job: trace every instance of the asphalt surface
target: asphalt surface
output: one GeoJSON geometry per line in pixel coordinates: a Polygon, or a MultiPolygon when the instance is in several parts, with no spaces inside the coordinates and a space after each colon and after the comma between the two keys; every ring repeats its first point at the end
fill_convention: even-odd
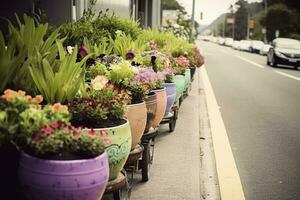
{"type": "Polygon", "coordinates": [[[230,48],[217,45],[213,43],[201,41],[199,45],[203,50],[206,62],[206,69],[218,103],[227,132],[243,187],[244,192],[247,200],[296,200],[300,199],[300,70],[295,70],[291,68],[273,68],[266,65],[266,57],[250,53],[237,51],[230,48]]]}

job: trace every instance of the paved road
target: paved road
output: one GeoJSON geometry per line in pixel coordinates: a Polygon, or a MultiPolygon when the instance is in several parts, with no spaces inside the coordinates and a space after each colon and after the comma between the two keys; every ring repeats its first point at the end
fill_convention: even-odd
{"type": "Polygon", "coordinates": [[[242,183],[246,199],[250,200],[300,200],[300,70],[294,70],[291,68],[272,68],[266,65],[266,58],[262,56],[233,50],[230,48],[207,42],[199,42],[206,59],[206,69],[216,97],[226,128],[231,146],[242,183]]]}

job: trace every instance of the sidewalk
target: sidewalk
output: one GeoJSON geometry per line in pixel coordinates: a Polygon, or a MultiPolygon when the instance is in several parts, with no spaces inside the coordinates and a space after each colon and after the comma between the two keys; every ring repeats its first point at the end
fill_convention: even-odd
{"type": "Polygon", "coordinates": [[[162,125],[159,130],[159,134],[155,141],[155,146],[154,159],[150,171],[150,177],[149,181],[145,183],[141,182],[141,178],[140,174],[135,175],[134,183],[131,194],[131,200],[184,200],[199,200],[201,195],[200,190],[200,126],[199,87],[199,68],[195,75],[195,79],[192,84],[192,89],[189,94],[189,95],[183,102],[179,110],[179,113],[175,131],[171,133],[168,132],[168,125],[162,125]]]}

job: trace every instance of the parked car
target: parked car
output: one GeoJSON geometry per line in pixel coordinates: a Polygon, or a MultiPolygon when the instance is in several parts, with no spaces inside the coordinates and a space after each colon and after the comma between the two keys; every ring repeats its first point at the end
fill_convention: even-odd
{"type": "Polygon", "coordinates": [[[298,40],[286,38],[278,38],[272,41],[271,47],[267,55],[267,64],[272,66],[275,67],[279,64],[288,65],[294,66],[297,69],[300,65],[300,41],[298,40]]]}
{"type": "Polygon", "coordinates": [[[244,51],[248,51],[249,53],[250,49],[251,41],[247,40],[241,40],[240,45],[240,46],[239,50],[244,51]]]}
{"type": "Polygon", "coordinates": [[[233,43],[232,48],[238,50],[240,49],[240,41],[235,40],[233,43]]]}
{"type": "Polygon", "coordinates": [[[230,46],[230,48],[233,44],[233,41],[235,41],[231,38],[226,38],[225,41],[225,46],[230,46]]]}
{"type": "Polygon", "coordinates": [[[267,55],[271,47],[272,46],[268,44],[264,44],[264,45],[260,50],[260,54],[263,55],[267,55]]]}
{"type": "Polygon", "coordinates": [[[252,40],[251,43],[250,48],[250,52],[255,53],[259,53],[262,48],[263,48],[264,44],[264,42],[257,40],[252,40]]]}
{"type": "Polygon", "coordinates": [[[220,45],[224,45],[225,43],[225,39],[221,37],[219,37],[218,40],[218,44],[220,45]]]}

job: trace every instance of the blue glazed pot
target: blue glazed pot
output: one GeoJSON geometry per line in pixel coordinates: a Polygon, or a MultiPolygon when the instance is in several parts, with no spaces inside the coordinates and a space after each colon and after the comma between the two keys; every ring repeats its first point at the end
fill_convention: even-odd
{"type": "Polygon", "coordinates": [[[169,113],[175,101],[176,95],[176,84],[174,83],[165,83],[164,82],[163,87],[165,87],[166,92],[167,96],[167,101],[166,110],[164,116],[167,116],[169,113]]]}

